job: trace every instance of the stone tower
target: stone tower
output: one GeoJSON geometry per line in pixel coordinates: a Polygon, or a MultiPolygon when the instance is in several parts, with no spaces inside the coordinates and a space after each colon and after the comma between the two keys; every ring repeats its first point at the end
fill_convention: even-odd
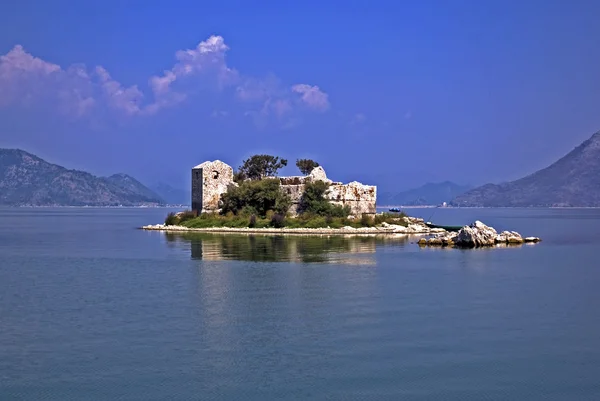
{"type": "Polygon", "coordinates": [[[202,213],[212,213],[219,211],[219,202],[221,194],[225,193],[229,185],[233,183],[233,171],[232,167],[218,160],[211,162],[207,161],[197,166],[192,169],[192,210],[202,213]]]}

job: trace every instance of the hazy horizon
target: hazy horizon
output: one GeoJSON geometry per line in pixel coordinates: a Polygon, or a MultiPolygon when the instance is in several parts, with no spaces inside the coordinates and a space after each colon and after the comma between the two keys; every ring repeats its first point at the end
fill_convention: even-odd
{"type": "Polygon", "coordinates": [[[501,2],[430,2],[390,4],[328,3],[305,2],[300,6],[224,5],[185,3],[181,6],[94,4],[40,4],[26,1],[0,7],[0,148],[19,148],[56,164],[102,176],[124,172],[151,186],[162,181],[176,188],[188,189],[190,168],[206,160],[219,159],[235,167],[251,154],[270,153],[290,160],[282,175],[297,175],[293,160],[308,157],[320,161],[331,178],[345,182],[355,180],[379,186],[381,191],[407,190],[431,182],[451,181],[461,185],[495,184],[520,178],[553,163],[600,129],[600,78],[598,74],[600,27],[595,23],[600,4],[531,1],[521,5],[501,2]]]}

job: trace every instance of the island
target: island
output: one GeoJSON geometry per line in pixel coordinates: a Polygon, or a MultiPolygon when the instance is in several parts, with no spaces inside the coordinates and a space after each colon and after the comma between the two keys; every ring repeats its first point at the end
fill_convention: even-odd
{"type": "Polygon", "coordinates": [[[244,161],[237,171],[227,164],[219,160],[205,162],[192,169],[192,209],[176,213],[169,213],[163,224],[149,225],[141,227],[146,230],[177,232],[221,232],[280,234],[311,234],[372,235],[385,234],[408,235],[428,235],[433,237],[421,239],[418,244],[432,246],[475,247],[502,244],[517,244],[540,241],[537,237],[523,237],[515,232],[496,233],[495,229],[478,222],[461,228],[455,233],[436,227],[422,219],[408,216],[402,212],[389,212],[377,213],[376,207],[377,187],[355,181],[345,184],[328,179],[323,167],[313,160],[305,159],[297,160],[296,164],[303,176],[279,177],[276,173],[287,164],[287,160],[269,155],[255,155],[244,161]]]}

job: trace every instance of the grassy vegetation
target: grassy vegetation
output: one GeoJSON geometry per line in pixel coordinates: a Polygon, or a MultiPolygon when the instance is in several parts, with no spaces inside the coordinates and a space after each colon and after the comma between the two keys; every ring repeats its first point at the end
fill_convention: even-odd
{"type": "Polygon", "coordinates": [[[191,228],[215,228],[219,227],[240,228],[326,228],[328,227],[333,229],[348,226],[355,228],[379,226],[384,223],[406,226],[404,219],[405,213],[387,213],[379,214],[374,216],[364,215],[360,218],[322,216],[314,214],[305,213],[295,217],[291,217],[273,213],[267,213],[265,217],[261,217],[254,214],[249,215],[243,214],[236,215],[231,212],[225,215],[215,214],[201,214],[200,216],[189,218],[191,213],[185,213],[181,215],[186,217],[180,221],[178,216],[170,213],[165,222],[168,225],[179,225],[191,228]]]}

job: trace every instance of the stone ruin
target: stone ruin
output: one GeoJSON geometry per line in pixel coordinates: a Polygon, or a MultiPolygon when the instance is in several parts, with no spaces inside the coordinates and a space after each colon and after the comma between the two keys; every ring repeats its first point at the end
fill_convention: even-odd
{"type": "MultiPolygon", "coordinates": [[[[322,167],[316,167],[308,176],[277,177],[280,181],[282,190],[290,196],[292,203],[289,213],[293,215],[297,214],[304,187],[306,182],[322,181],[330,184],[326,197],[331,203],[350,207],[351,215],[358,216],[365,214],[374,215],[376,211],[376,186],[365,185],[355,181],[347,184],[330,180],[322,167]]],[[[220,160],[207,161],[197,166],[192,169],[192,210],[202,213],[214,213],[219,211],[219,204],[220,196],[225,193],[230,185],[237,185],[233,180],[233,168],[220,160]]]]}
{"type": "Polygon", "coordinates": [[[233,171],[232,167],[219,160],[211,162],[207,161],[197,166],[192,169],[192,194],[191,196],[192,210],[199,213],[204,212],[218,212],[220,196],[227,191],[228,186],[233,184],[233,171]]]}

